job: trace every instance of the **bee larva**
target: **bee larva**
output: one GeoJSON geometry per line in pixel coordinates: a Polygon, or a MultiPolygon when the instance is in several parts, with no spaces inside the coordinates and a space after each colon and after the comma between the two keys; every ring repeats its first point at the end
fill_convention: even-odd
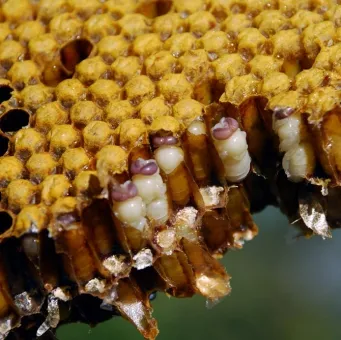
{"type": "Polygon", "coordinates": [[[273,115],[273,128],[280,140],[279,149],[284,155],[282,162],[282,166],[288,177],[288,178],[294,182],[300,182],[312,175],[315,169],[315,153],[312,144],[307,139],[307,132],[301,117],[300,114],[293,114],[293,109],[289,107],[287,108],[275,108],[273,115]]]}
{"type": "Polygon", "coordinates": [[[138,195],[142,197],[143,201],[146,205],[146,213],[147,217],[158,225],[166,223],[169,217],[168,211],[169,211],[167,195],[166,194],[167,189],[159,173],[159,169],[157,163],[153,159],[145,160],[140,158],[131,164],[131,173],[133,174],[132,181],[137,188],[138,195]]]}
{"type": "Polygon", "coordinates": [[[154,137],[153,142],[154,146],[158,148],[154,152],[155,159],[161,170],[166,174],[172,198],[175,203],[183,206],[187,204],[190,198],[190,193],[191,191],[186,170],[184,167],[184,152],[181,147],[177,146],[178,140],[172,136],[166,137],[154,137]]]}
{"type": "Polygon", "coordinates": [[[235,119],[223,117],[212,129],[211,133],[214,140],[214,144],[223,163],[227,180],[231,182],[238,182],[243,180],[248,174],[250,170],[251,159],[248,152],[248,146],[246,140],[246,133],[240,130],[238,123],[235,119]]]}

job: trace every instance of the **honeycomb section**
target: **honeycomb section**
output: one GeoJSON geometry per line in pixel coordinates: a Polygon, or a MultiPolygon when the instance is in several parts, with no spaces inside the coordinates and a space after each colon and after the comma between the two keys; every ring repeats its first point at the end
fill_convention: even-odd
{"type": "Polygon", "coordinates": [[[154,339],[158,333],[148,296],[158,290],[178,297],[191,296],[197,293],[214,301],[230,293],[229,276],[215,258],[230,249],[240,248],[258,233],[250,213],[255,207],[264,206],[276,195],[291,219],[303,221],[301,227],[305,235],[313,232],[326,237],[338,218],[326,210],[329,221],[319,230],[300,214],[298,203],[286,199],[286,190],[292,189],[295,198],[302,182],[312,193],[334,191],[341,184],[340,111],[341,5],[335,0],[249,0],[137,0],[41,0],[3,0],[0,14],[0,336],[28,331],[25,319],[41,311],[46,319],[37,317],[33,331],[38,337],[57,327],[63,303],[74,312],[72,322],[85,316],[92,325],[114,315],[121,315],[133,323],[146,339],[154,339]],[[20,256],[13,256],[20,248],[20,256]]]}

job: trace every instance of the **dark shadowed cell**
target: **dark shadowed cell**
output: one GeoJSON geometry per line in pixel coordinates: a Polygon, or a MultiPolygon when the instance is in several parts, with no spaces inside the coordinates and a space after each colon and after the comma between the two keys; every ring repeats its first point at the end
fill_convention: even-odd
{"type": "Polygon", "coordinates": [[[10,110],[3,115],[0,119],[0,129],[4,132],[15,132],[28,125],[29,123],[29,115],[25,110],[17,109],[12,109],[14,110],[10,110]]]}
{"type": "Polygon", "coordinates": [[[4,211],[0,211],[0,234],[4,233],[5,232],[12,226],[12,222],[13,222],[11,215],[8,212],[4,211]]]}

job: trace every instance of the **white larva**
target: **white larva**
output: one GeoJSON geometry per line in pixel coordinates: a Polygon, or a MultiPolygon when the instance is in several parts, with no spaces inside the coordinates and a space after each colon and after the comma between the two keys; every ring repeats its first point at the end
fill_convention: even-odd
{"type": "Polygon", "coordinates": [[[158,172],[153,175],[145,175],[139,174],[132,177],[133,182],[137,188],[138,194],[143,200],[147,205],[154,200],[161,197],[165,195],[166,191],[166,187],[162,180],[162,179],[158,172]]]}
{"type": "Polygon", "coordinates": [[[244,157],[244,153],[248,150],[248,146],[246,140],[246,133],[238,128],[228,139],[224,140],[215,140],[215,145],[220,157],[223,158],[240,160],[244,157]]]}
{"type": "Polygon", "coordinates": [[[223,118],[212,130],[212,135],[215,147],[224,166],[225,174],[226,179],[231,182],[238,182],[243,180],[249,173],[251,162],[251,158],[248,152],[248,147],[246,139],[246,133],[238,128],[238,124],[233,118],[223,118]],[[228,137],[226,138],[222,137],[224,133],[228,137]]]}
{"type": "Polygon", "coordinates": [[[130,226],[134,227],[142,231],[146,223],[146,218],[145,220],[146,212],[146,206],[141,197],[136,196],[122,202],[115,202],[114,207],[114,211],[116,216],[121,222],[125,223],[130,226]]]}
{"type": "Polygon", "coordinates": [[[158,225],[160,225],[166,223],[169,217],[168,202],[167,198],[165,197],[166,198],[162,198],[155,200],[149,204],[148,203],[147,210],[147,217],[152,220],[158,225]]]}
{"type": "Polygon", "coordinates": [[[189,132],[194,135],[206,135],[207,132],[205,123],[199,120],[196,120],[192,122],[187,129],[188,131],[189,132]]]}
{"type": "Polygon", "coordinates": [[[282,162],[282,166],[288,178],[293,182],[299,182],[303,180],[307,177],[313,174],[315,168],[316,162],[314,151],[312,146],[309,142],[305,141],[307,137],[307,133],[300,114],[297,113],[281,119],[276,118],[276,114],[273,115],[273,128],[279,138],[280,142],[279,149],[281,152],[285,152],[282,162]]]}
{"type": "Polygon", "coordinates": [[[313,148],[311,144],[306,142],[307,143],[301,143],[294,146],[288,151],[285,154],[282,161],[282,165],[285,172],[289,179],[294,182],[299,182],[308,176],[313,174],[315,166],[315,156],[313,148]]]}
{"type": "Polygon", "coordinates": [[[286,118],[282,119],[276,119],[274,114],[273,119],[273,129],[277,134],[279,138],[280,142],[279,149],[282,152],[286,152],[292,147],[300,142],[301,138],[301,131],[302,125],[301,121],[300,116],[296,115],[292,115],[286,118]]]}
{"type": "Polygon", "coordinates": [[[151,175],[137,174],[132,177],[132,181],[136,186],[139,197],[141,197],[143,201],[146,206],[146,214],[149,219],[153,221],[155,225],[160,225],[164,223],[168,220],[169,216],[169,211],[167,195],[166,196],[167,189],[166,185],[163,181],[158,168],[155,173],[151,175]]]}
{"type": "Polygon", "coordinates": [[[175,146],[164,145],[155,150],[155,159],[159,167],[163,170],[166,175],[170,174],[183,162],[184,158],[184,154],[183,150],[179,147],[175,146]]]}

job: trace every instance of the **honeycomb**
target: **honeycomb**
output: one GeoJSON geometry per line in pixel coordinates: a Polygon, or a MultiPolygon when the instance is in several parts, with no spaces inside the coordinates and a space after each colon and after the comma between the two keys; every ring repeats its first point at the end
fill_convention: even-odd
{"type": "Polygon", "coordinates": [[[80,321],[95,325],[118,314],[132,322],[146,339],[155,339],[158,333],[150,301],[158,290],[176,297],[189,297],[197,293],[214,302],[230,292],[229,275],[218,260],[226,251],[241,248],[259,232],[250,215],[268,204],[278,204],[291,221],[297,221],[302,234],[329,237],[331,228],[340,228],[341,142],[341,69],[341,4],[333,0],[0,0],[0,338],[12,337],[30,339],[52,335],[59,324],[80,321]]]}

